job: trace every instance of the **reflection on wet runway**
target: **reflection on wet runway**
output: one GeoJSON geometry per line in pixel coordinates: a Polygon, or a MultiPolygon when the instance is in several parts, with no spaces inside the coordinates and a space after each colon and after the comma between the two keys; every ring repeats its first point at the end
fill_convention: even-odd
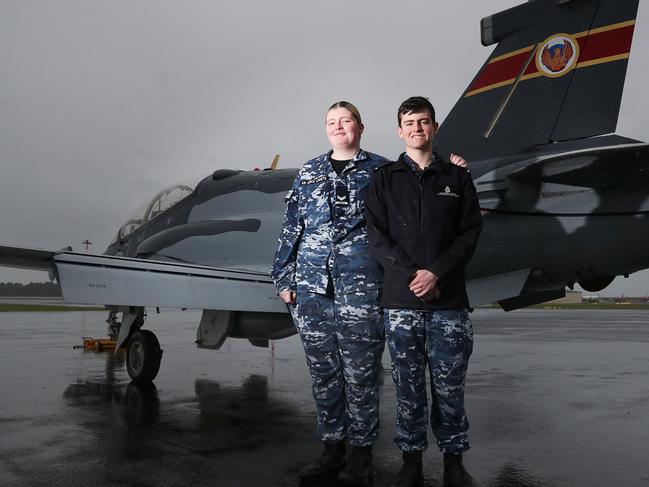
{"type": "MultiPolygon", "coordinates": [[[[193,342],[197,312],[168,312],[153,316],[146,325],[156,331],[165,352],[160,374],[154,386],[140,387],[128,380],[122,355],[88,353],[71,348],[83,337],[103,332],[104,313],[2,313],[0,321],[0,486],[60,485],[296,486],[298,469],[319,453],[320,446],[314,438],[315,415],[303,353],[296,337],[276,342],[274,350],[254,348],[244,341],[230,341],[218,352],[195,349],[193,342]]],[[[479,310],[473,315],[476,341],[468,377],[467,402],[473,447],[464,462],[483,487],[611,486],[649,486],[649,474],[644,453],[649,437],[649,314],[638,311],[595,311],[525,310],[507,314],[494,310],[479,310]]],[[[400,456],[393,443],[394,395],[386,352],[382,387],[380,437],[374,452],[376,472],[374,486],[387,485],[400,466],[400,456]]],[[[425,454],[425,486],[441,486],[441,455],[432,447],[425,454]]]]}

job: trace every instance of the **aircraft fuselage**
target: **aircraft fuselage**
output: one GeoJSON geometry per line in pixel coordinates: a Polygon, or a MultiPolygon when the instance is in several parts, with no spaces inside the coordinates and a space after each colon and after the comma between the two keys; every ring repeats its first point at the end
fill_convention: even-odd
{"type": "MultiPolygon", "coordinates": [[[[552,291],[562,293],[565,286],[577,282],[602,282],[649,267],[649,224],[649,152],[647,145],[610,135],[583,141],[541,147],[536,151],[497,160],[471,162],[470,166],[484,215],[485,227],[474,256],[467,268],[468,281],[513,272],[530,270],[522,294],[552,291]]],[[[123,241],[118,241],[106,250],[107,254],[191,263],[222,268],[235,268],[268,272],[271,265],[284,213],[284,197],[295,176],[295,168],[272,171],[233,172],[228,177],[207,178],[200,182],[194,192],[175,206],[151,219],[123,241]]],[[[504,288],[497,301],[516,298],[518,294],[504,288]]]]}

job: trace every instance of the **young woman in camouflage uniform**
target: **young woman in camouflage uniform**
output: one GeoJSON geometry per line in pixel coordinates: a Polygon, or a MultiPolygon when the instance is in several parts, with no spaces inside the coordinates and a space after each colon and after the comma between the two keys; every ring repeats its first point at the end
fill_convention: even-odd
{"type": "Polygon", "coordinates": [[[299,474],[301,479],[311,481],[339,474],[339,480],[348,484],[365,484],[372,475],[371,450],[378,428],[378,380],[384,343],[384,329],[378,299],[382,273],[378,263],[369,253],[364,213],[364,198],[374,171],[388,162],[385,158],[360,149],[360,140],[364,127],[358,110],[350,103],[342,101],[332,105],[326,113],[326,133],[332,148],[328,152],[306,162],[299,171],[291,189],[286,196],[287,206],[282,230],[272,272],[278,294],[291,308],[295,324],[302,340],[311,377],[317,412],[317,434],[325,446],[321,457],[304,467],[299,474]],[[345,440],[351,445],[349,456],[345,458],[345,440]]]}

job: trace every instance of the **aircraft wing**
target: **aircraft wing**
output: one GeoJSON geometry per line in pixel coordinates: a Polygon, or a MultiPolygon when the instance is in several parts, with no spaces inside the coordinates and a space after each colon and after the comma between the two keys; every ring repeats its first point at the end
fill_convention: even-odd
{"type": "MultiPolygon", "coordinates": [[[[540,181],[586,188],[599,189],[609,188],[620,181],[624,175],[630,174],[628,184],[638,183],[638,177],[646,180],[647,164],[649,157],[649,144],[641,142],[602,146],[597,146],[555,154],[549,154],[538,157],[531,161],[525,161],[523,166],[506,175],[510,179],[526,182],[540,181]],[[620,164],[624,164],[626,171],[619,171],[620,164]]],[[[592,139],[595,143],[598,139],[592,139]]]]}
{"type": "Polygon", "coordinates": [[[54,252],[41,249],[20,247],[0,246],[0,266],[45,271],[50,271],[53,269],[52,264],[52,259],[53,255],[65,251],[60,251],[54,252]]]}
{"type": "Polygon", "coordinates": [[[102,255],[82,254],[69,251],[53,251],[29,248],[0,246],[0,265],[53,272],[61,287],[64,301],[68,303],[83,304],[229,310],[234,311],[287,312],[286,307],[275,294],[273,283],[268,273],[253,270],[223,269],[205,266],[102,255]]]}

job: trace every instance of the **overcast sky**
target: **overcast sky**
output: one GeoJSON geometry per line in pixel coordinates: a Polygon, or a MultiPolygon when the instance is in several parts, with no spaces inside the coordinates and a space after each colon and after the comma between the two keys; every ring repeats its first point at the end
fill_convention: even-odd
{"type": "MultiPolygon", "coordinates": [[[[401,144],[394,131],[396,106],[406,97],[416,94],[429,96],[442,120],[492,50],[479,44],[479,19],[518,4],[520,0],[478,0],[445,2],[430,0],[332,0],[321,2],[300,0],[176,1],[0,0],[0,244],[57,249],[69,245],[79,251],[85,238],[94,243],[90,251],[100,254],[135,207],[164,187],[178,182],[193,182],[219,168],[268,167],[275,153],[281,153],[280,167],[295,167],[328,148],[323,125],[324,110],[334,101],[345,98],[359,106],[366,125],[362,146],[390,157],[400,152],[401,144]]],[[[641,1],[617,133],[643,140],[649,140],[648,66],[649,22],[646,0],[641,1]]],[[[625,280],[619,278],[607,290],[611,294],[649,295],[649,271],[625,280]]],[[[0,281],[45,280],[47,275],[0,268],[0,281]]]]}

